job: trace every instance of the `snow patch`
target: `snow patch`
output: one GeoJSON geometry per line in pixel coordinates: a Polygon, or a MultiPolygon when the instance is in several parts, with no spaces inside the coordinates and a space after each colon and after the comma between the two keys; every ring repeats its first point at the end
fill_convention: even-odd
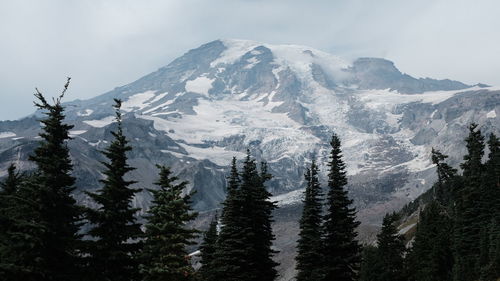
{"type": "Polygon", "coordinates": [[[122,103],[122,109],[127,112],[129,112],[133,110],[141,110],[150,105],[150,103],[146,103],[150,100],[155,97],[155,92],[157,91],[147,91],[143,93],[139,93],[129,97],[126,101],[122,103]]]}
{"type": "Polygon", "coordinates": [[[283,206],[297,204],[301,202],[304,196],[305,189],[303,188],[297,190],[271,197],[270,201],[275,202],[277,203],[278,207],[282,207],[283,206]]]}
{"type": "MultiPolygon", "coordinates": [[[[454,95],[473,90],[478,90],[475,87],[456,91],[431,91],[418,94],[414,94],[410,95],[406,94],[402,94],[396,91],[391,91],[390,89],[378,90],[366,90],[362,91],[357,95],[360,99],[368,108],[376,110],[391,111],[396,105],[412,103],[412,102],[429,103],[434,105],[442,102],[454,96],[454,95]]],[[[431,118],[435,115],[431,114],[431,118]]]]}
{"type": "Polygon", "coordinates": [[[229,166],[233,157],[243,158],[247,155],[245,153],[234,151],[228,151],[221,147],[214,146],[206,148],[202,148],[191,146],[184,144],[178,144],[181,146],[188,152],[189,157],[199,160],[209,160],[214,163],[220,166],[229,166]]]}
{"type": "Polygon", "coordinates": [[[90,109],[85,109],[85,110],[77,112],[77,116],[90,116],[94,111],[90,109]]]}
{"type": "Polygon", "coordinates": [[[489,118],[496,118],[497,116],[495,111],[494,109],[492,110],[486,114],[486,117],[489,118]]]}
{"type": "Polygon", "coordinates": [[[71,137],[82,134],[87,132],[87,130],[72,130],[68,132],[70,133],[69,134],[71,137]]]}
{"type": "Polygon", "coordinates": [[[405,234],[414,227],[415,227],[417,223],[412,223],[414,224],[411,224],[399,230],[398,234],[400,235],[404,235],[405,234]]]}
{"type": "Polygon", "coordinates": [[[190,80],[186,82],[185,88],[187,92],[190,92],[202,94],[208,97],[209,91],[212,87],[212,82],[213,84],[214,79],[210,79],[206,77],[202,76],[192,80],[190,80]]]}
{"type": "Polygon", "coordinates": [[[14,137],[17,135],[13,132],[0,132],[0,139],[5,138],[9,138],[14,137]]]}
{"type": "Polygon", "coordinates": [[[260,62],[256,57],[251,57],[251,58],[247,60],[247,64],[248,63],[244,68],[245,69],[250,69],[254,67],[254,66],[260,62]]]}
{"type": "Polygon", "coordinates": [[[85,123],[93,127],[100,128],[104,127],[112,123],[116,122],[115,117],[113,116],[109,116],[98,120],[88,120],[82,121],[85,123]]]}

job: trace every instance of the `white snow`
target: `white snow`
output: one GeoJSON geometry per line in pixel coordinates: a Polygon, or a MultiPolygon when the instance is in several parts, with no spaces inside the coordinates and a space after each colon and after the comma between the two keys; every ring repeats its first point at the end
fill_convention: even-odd
{"type": "Polygon", "coordinates": [[[141,110],[151,104],[147,102],[155,97],[155,91],[145,91],[147,92],[139,93],[129,97],[126,101],[122,103],[122,110],[129,112],[133,110],[141,110]]]}
{"type": "Polygon", "coordinates": [[[189,257],[197,256],[201,254],[201,251],[199,250],[196,251],[189,254],[189,257]]]}
{"type": "Polygon", "coordinates": [[[169,92],[167,92],[160,94],[156,95],[156,97],[149,101],[149,104],[151,104],[155,103],[165,97],[168,93],[169,92]]]}
{"type": "Polygon", "coordinates": [[[93,127],[100,128],[104,127],[114,122],[116,122],[115,117],[116,116],[110,116],[97,120],[88,120],[82,121],[85,123],[93,127]]]}
{"type": "Polygon", "coordinates": [[[496,113],[494,109],[492,110],[486,114],[486,117],[489,118],[496,118],[497,114],[496,116],[496,113]]]}
{"type": "MultiPolygon", "coordinates": [[[[250,69],[254,67],[254,66],[260,62],[256,57],[251,57],[251,58],[247,60],[248,65],[245,66],[244,69],[250,69]]],[[[254,52],[253,50],[252,52],[254,52]]]]}
{"type": "Polygon", "coordinates": [[[0,132],[0,139],[5,138],[9,138],[14,137],[17,135],[13,132],[0,132]]]}
{"type": "Polygon", "coordinates": [[[210,66],[213,67],[217,66],[219,64],[231,64],[235,62],[241,58],[245,54],[250,51],[254,48],[263,44],[255,41],[247,40],[222,40],[223,44],[225,45],[227,49],[223,51],[221,55],[215,60],[211,62],[210,66]]]}
{"type": "Polygon", "coordinates": [[[221,147],[216,146],[207,148],[202,148],[191,146],[184,144],[180,144],[188,153],[190,157],[194,158],[198,160],[202,160],[207,159],[216,164],[220,166],[226,166],[230,165],[232,158],[235,157],[242,159],[247,155],[241,152],[233,151],[228,151],[221,147]]]}
{"type": "MultiPolygon", "coordinates": [[[[301,80],[312,80],[311,65],[314,64],[320,65],[323,70],[329,74],[334,80],[342,80],[348,77],[348,73],[342,70],[350,66],[350,63],[338,57],[319,50],[313,49],[305,46],[295,45],[273,45],[247,40],[227,39],[222,41],[226,48],[222,53],[220,57],[215,60],[211,63],[211,68],[221,64],[231,64],[239,60],[247,53],[254,55],[261,53],[254,48],[261,46],[270,49],[274,57],[274,63],[280,66],[281,70],[289,68],[296,73],[301,80]]],[[[245,67],[250,69],[254,64],[250,61],[247,62],[251,63],[245,67]]]]}
{"type": "Polygon", "coordinates": [[[286,193],[271,197],[270,201],[275,202],[277,203],[278,207],[282,207],[283,206],[296,204],[301,202],[303,198],[305,190],[306,189],[302,188],[286,193]]]}
{"type": "Polygon", "coordinates": [[[400,235],[404,235],[405,234],[411,229],[416,226],[416,223],[412,223],[414,224],[411,224],[399,230],[398,234],[400,235]]]}
{"type": "Polygon", "coordinates": [[[77,116],[90,116],[94,111],[90,109],[85,109],[85,110],[77,112],[77,116]]]}
{"type": "Polygon", "coordinates": [[[214,79],[210,79],[204,76],[200,76],[193,80],[186,81],[185,90],[188,92],[198,93],[203,95],[208,96],[209,92],[209,91],[212,87],[212,82],[213,84],[214,79]]]}
{"type": "MultiPolygon", "coordinates": [[[[387,111],[390,112],[397,105],[415,102],[435,104],[438,104],[458,94],[472,90],[477,90],[480,88],[475,87],[456,91],[431,91],[418,94],[402,94],[396,91],[391,91],[390,89],[380,90],[368,90],[360,91],[358,95],[359,99],[370,109],[387,111]]],[[[434,114],[430,115],[432,119],[434,114]]]]}
{"type": "Polygon", "coordinates": [[[82,134],[87,132],[87,130],[71,130],[70,132],[69,130],[69,135],[72,136],[74,136],[82,134]]]}

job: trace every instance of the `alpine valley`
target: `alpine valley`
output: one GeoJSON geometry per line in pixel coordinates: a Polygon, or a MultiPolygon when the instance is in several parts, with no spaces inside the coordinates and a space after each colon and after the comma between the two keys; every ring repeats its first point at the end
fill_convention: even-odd
{"type": "MultiPolygon", "coordinates": [[[[88,100],[77,100],[66,103],[66,121],[75,126],[71,133],[74,139],[69,142],[78,189],[77,198],[82,204],[91,204],[83,191],[96,189],[100,184],[103,157],[100,152],[112,138],[111,132],[115,127],[112,104],[115,97],[123,100],[124,132],[134,148],[129,156],[131,166],[136,167],[130,176],[141,183],[141,188],[152,188],[157,176],[156,164],[169,165],[181,179],[189,180],[189,190],[195,190],[194,208],[201,213],[197,223],[203,228],[225,197],[227,176],[232,156],[243,159],[248,148],[260,160],[267,160],[273,179],[267,184],[280,208],[275,213],[276,250],[282,280],[289,280],[293,274],[294,255],[301,204],[305,165],[316,157],[324,177],[329,148],[328,142],[333,131],[340,136],[349,177],[349,194],[354,199],[361,225],[360,238],[364,241],[371,241],[385,212],[398,209],[428,189],[437,178],[429,157],[432,146],[451,156],[448,163],[457,168],[465,149],[463,141],[470,122],[478,123],[483,133],[500,132],[500,89],[482,84],[469,85],[456,81],[413,77],[399,71],[391,61],[378,58],[361,58],[350,61],[308,47],[292,45],[272,45],[242,40],[216,40],[189,51],[166,66],[133,82],[88,100]]],[[[0,177],[4,176],[9,164],[13,162],[22,170],[31,170],[35,166],[26,159],[38,142],[40,111],[20,120],[0,122],[0,177]]],[[[135,204],[145,210],[151,198],[145,190],[135,198],[135,204]]]]}

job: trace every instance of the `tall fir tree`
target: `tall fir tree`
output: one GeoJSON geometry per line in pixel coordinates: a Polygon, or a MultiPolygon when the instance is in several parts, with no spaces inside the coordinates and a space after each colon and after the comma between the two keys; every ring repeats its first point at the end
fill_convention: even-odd
{"type": "Polygon", "coordinates": [[[255,162],[248,151],[241,174],[237,171],[235,159],[233,159],[228,191],[221,217],[222,224],[216,248],[216,257],[213,264],[218,280],[239,281],[271,281],[277,277],[276,264],[271,258],[276,253],[271,249],[274,238],[271,227],[272,219],[272,212],[276,207],[275,203],[270,201],[270,194],[265,187],[265,182],[270,179],[266,164],[262,163],[260,172],[255,162]]]}
{"type": "MultiPolygon", "coordinates": [[[[7,176],[4,182],[0,183],[0,280],[32,280],[38,276],[29,272],[29,267],[34,265],[29,262],[31,257],[26,258],[26,246],[33,242],[36,238],[30,236],[26,229],[22,229],[22,225],[25,223],[24,208],[22,208],[24,200],[20,200],[20,189],[23,182],[24,178],[16,169],[16,165],[12,164],[8,167],[7,176]]],[[[29,246],[28,251],[33,250],[29,246]]]]}
{"type": "Polygon", "coordinates": [[[429,203],[421,213],[411,250],[407,257],[407,261],[410,273],[409,279],[417,281],[445,281],[452,280],[452,270],[454,261],[452,249],[452,242],[450,234],[453,230],[453,223],[447,210],[439,202],[434,200],[429,203]]]}
{"type": "Polygon", "coordinates": [[[489,230],[487,231],[488,239],[488,245],[487,249],[488,255],[487,260],[481,269],[481,281],[497,281],[500,277],[500,221],[499,217],[494,217],[489,225],[489,230]]]}
{"type": "Polygon", "coordinates": [[[433,195],[433,200],[436,200],[447,207],[453,199],[454,193],[454,183],[457,179],[457,170],[453,168],[444,162],[448,157],[448,155],[444,155],[438,150],[432,148],[431,157],[433,164],[435,164],[438,178],[437,182],[433,185],[432,189],[433,195]]]}
{"type": "Polygon", "coordinates": [[[179,183],[175,183],[179,179],[172,175],[170,168],[163,166],[157,166],[160,170],[159,179],[155,184],[159,186],[158,190],[149,190],[153,195],[153,201],[147,216],[146,228],[142,262],[141,269],[145,281],[160,281],[164,280],[175,281],[187,281],[194,280],[194,269],[192,268],[186,247],[193,244],[192,240],[197,236],[198,231],[185,225],[197,217],[197,213],[192,211],[191,204],[191,194],[182,195],[186,188],[187,182],[183,181],[179,183]]]}
{"type": "Polygon", "coordinates": [[[103,173],[106,177],[100,181],[104,186],[95,193],[87,192],[88,196],[99,206],[95,209],[87,209],[87,218],[92,228],[87,232],[93,239],[88,241],[89,263],[89,275],[92,280],[129,281],[139,279],[138,254],[141,248],[141,243],[138,239],[142,236],[140,225],[137,221],[136,215],[139,209],[132,206],[134,195],[141,190],[129,187],[136,182],[125,179],[126,174],[135,169],[128,165],[126,153],[132,149],[123,133],[121,109],[121,101],[115,98],[115,104],[117,127],[116,131],[112,132],[114,139],[109,146],[103,153],[108,158],[109,162],[102,162],[106,169],[103,173]]]}
{"type": "Polygon", "coordinates": [[[420,217],[411,250],[407,257],[407,262],[409,270],[409,278],[416,281],[425,280],[442,280],[444,281],[452,279],[452,269],[454,263],[452,249],[452,243],[450,235],[453,231],[453,214],[452,210],[456,197],[457,182],[459,182],[456,170],[443,161],[449,157],[436,150],[432,149],[432,161],[436,166],[436,170],[438,178],[436,183],[432,187],[433,196],[431,200],[420,213],[420,217]]]}
{"type": "Polygon", "coordinates": [[[481,272],[481,280],[496,280],[500,275],[499,252],[494,252],[499,250],[498,245],[500,237],[500,228],[499,223],[500,219],[500,141],[496,135],[491,133],[488,140],[489,153],[487,162],[485,164],[484,176],[482,177],[480,206],[481,216],[478,218],[481,222],[481,232],[479,264],[481,272]]]}
{"type": "Polygon", "coordinates": [[[378,255],[377,247],[372,245],[364,245],[362,252],[362,260],[360,269],[359,274],[359,281],[373,281],[378,279],[381,274],[380,271],[381,266],[379,264],[380,261],[378,255]]]}
{"type": "Polygon", "coordinates": [[[394,213],[392,214],[386,214],[384,218],[381,230],[377,236],[377,246],[369,246],[364,248],[363,254],[362,267],[360,271],[360,281],[383,281],[387,280],[396,281],[400,281],[407,280],[405,272],[404,259],[404,255],[406,251],[404,237],[398,233],[397,227],[398,215],[394,213]]]}
{"type": "Polygon", "coordinates": [[[478,219],[480,216],[480,209],[478,205],[481,199],[480,188],[482,180],[484,166],[482,163],[482,158],[484,154],[484,137],[476,124],[469,125],[469,134],[465,140],[468,152],[464,157],[464,161],[461,165],[463,172],[463,179],[464,185],[458,192],[458,199],[456,203],[456,217],[454,233],[454,246],[455,250],[454,277],[454,281],[471,281],[479,279],[480,265],[479,266],[481,221],[478,219]]]}
{"type": "Polygon", "coordinates": [[[397,225],[398,221],[398,216],[394,213],[392,214],[388,214],[384,217],[382,227],[380,232],[377,236],[377,255],[379,262],[379,271],[381,274],[378,279],[374,279],[374,281],[382,281],[386,280],[397,281],[402,281],[407,280],[404,268],[404,257],[406,250],[404,237],[398,233],[397,225]]]}
{"type": "Polygon", "coordinates": [[[41,92],[37,90],[35,96],[38,100],[34,105],[46,115],[41,121],[43,132],[39,134],[42,140],[29,158],[36,164],[37,169],[30,184],[31,194],[25,196],[32,196],[36,197],[35,201],[30,212],[36,212],[38,217],[35,228],[42,229],[38,238],[44,242],[39,245],[37,254],[40,268],[40,280],[78,280],[81,275],[79,271],[79,251],[81,235],[78,233],[81,225],[82,215],[82,208],[77,205],[75,199],[71,196],[74,190],[75,178],[71,175],[73,167],[71,161],[67,141],[70,140],[69,131],[73,126],[64,123],[64,108],[61,102],[69,86],[70,78],[68,78],[63,90],[59,97],[55,99],[53,104],[49,104],[41,92]]]}
{"type": "Polygon", "coordinates": [[[262,281],[273,281],[277,276],[277,272],[275,268],[278,264],[272,260],[272,256],[277,252],[271,249],[274,236],[271,225],[272,221],[272,212],[276,207],[275,203],[270,201],[271,194],[265,188],[265,182],[271,178],[267,171],[267,165],[263,162],[259,173],[255,160],[251,156],[248,150],[246,156],[241,174],[240,197],[241,195],[241,213],[240,217],[243,228],[246,245],[246,260],[249,262],[244,265],[244,271],[247,275],[245,280],[262,281]]]}
{"type": "Polygon", "coordinates": [[[347,180],[345,168],[345,164],[342,159],[341,141],[337,135],[333,134],[330,144],[332,148],[330,156],[328,179],[327,210],[325,215],[323,245],[323,263],[322,272],[324,281],[349,281],[356,280],[360,262],[360,246],[356,240],[357,234],[356,229],[359,224],[356,220],[356,210],[351,205],[353,201],[348,197],[348,193],[345,187],[347,180]]]}
{"type": "Polygon", "coordinates": [[[214,263],[216,252],[215,254],[217,244],[218,234],[217,225],[218,227],[218,217],[216,212],[214,217],[210,223],[208,230],[204,234],[202,243],[200,247],[201,257],[200,261],[202,265],[199,271],[200,278],[204,281],[217,281],[216,277],[216,273],[214,269],[214,263]]]}
{"type": "Polygon", "coordinates": [[[304,176],[306,181],[306,188],[304,193],[303,210],[299,225],[300,230],[297,248],[296,264],[297,274],[296,281],[314,281],[321,280],[320,271],[322,264],[322,257],[321,252],[322,246],[321,239],[322,231],[321,227],[322,223],[322,192],[318,176],[319,169],[314,160],[313,160],[310,167],[306,171],[304,176]]]}
{"type": "Polygon", "coordinates": [[[224,202],[221,217],[221,227],[216,244],[215,257],[212,263],[212,270],[215,276],[215,280],[239,281],[245,278],[244,266],[248,263],[247,254],[245,251],[246,247],[244,228],[241,223],[242,209],[241,211],[242,202],[240,194],[240,187],[241,181],[237,165],[236,158],[232,158],[231,171],[228,180],[227,196],[224,202]]]}

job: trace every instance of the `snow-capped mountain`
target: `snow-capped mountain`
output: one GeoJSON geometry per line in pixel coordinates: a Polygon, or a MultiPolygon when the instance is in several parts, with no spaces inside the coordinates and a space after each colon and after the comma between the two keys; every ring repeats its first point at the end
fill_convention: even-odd
{"type": "MultiPolygon", "coordinates": [[[[134,148],[130,155],[131,164],[139,168],[131,174],[146,188],[156,179],[156,163],[171,165],[180,177],[190,181],[190,188],[197,190],[194,207],[201,211],[216,208],[225,195],[225,176],[232,156],[243,158],[248,147],[259,159],[268,161],[274,178],[269,186],[283,210],[278,212],[277,222],[289,222],[290,213],[298,216],[304,167],[314,157],[321,161],[327,161],[329,139],[333,131],[341,137],[351,182],[350,191],[356,200],[360,218],[366,225],[377,221],[385,211],[398,207],[419,195],[432,184],[434,174],[429,157],[431,146],[453,155],[451,162],[456,164],[465,148],[462,141],[470,122],[480,123],[483,132],[498,131],[500,108],[500,89],[479,84],[474,86],[451,80],[417,79],[401,72],[388,60],[376,58],[361,58],[354,61],[347,61],[333,55],[307,47],[291,45],[272,45],[242,40],[216,40],[189,51],[166,66],[129,84],[88,100],[67,102],[67,121],[75,126],[70,144],[79,190],[97,188],[102,158],[98,150],[106,147],[113,126],[113,98],[123,99],[125,133],[134,148]]],[[[21,120],[0,122],[0,173],[4,173],[8,164],[14,160],[22,168],[31,168],[26,156],[36,145],[39,124],[36,115],[21,120]]],[[[278,234],[277,247],[290,244],[294,236],[278,234]]],[[[137,205],[146,207],[149,199],[148,194],[144,193],[137,198],[137,205]]]]}

